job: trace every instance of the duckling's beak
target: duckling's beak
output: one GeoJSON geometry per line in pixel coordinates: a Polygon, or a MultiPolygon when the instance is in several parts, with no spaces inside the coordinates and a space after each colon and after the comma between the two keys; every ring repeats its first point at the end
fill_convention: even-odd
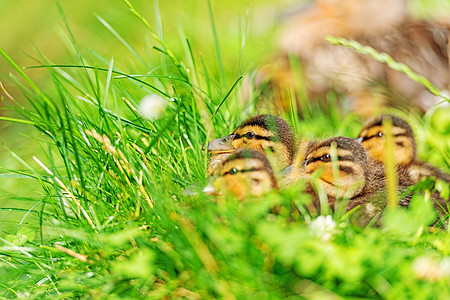
{"type": "MultiPolygon", "coordinates": [[[[208,152],[217,153],[223,153],[232,152],[236,151],[232,144],[233,140],[236,136],[232,134],[233,135],[230,135],[213,140],[208,143],[207,150],[208,152]]],[[[205,150],[205,145],[203,145],[202,150],[205,150]]]]}
{"type": "Polygon", "coordinates": [[[363,139],[363,137],[360,137],[355,140],[359,143],[362,143],[363,139]]]}
{"type": "Polygon", "coordinates": [[[290,165],[286,167],[280,171],[280,176],[282,177],[286,177],[292,172],[293,166],[294,165],[290,165]]]}

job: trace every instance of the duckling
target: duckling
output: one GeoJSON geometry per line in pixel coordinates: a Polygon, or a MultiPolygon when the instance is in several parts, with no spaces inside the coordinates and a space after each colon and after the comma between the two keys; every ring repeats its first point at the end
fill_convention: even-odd
{"type": "MultiPolygon", "coordinates": [[[[378,164],[369,159],[367,154],[358,142],[352,139],[343,137],[337,137],[328,139],[317,144],[309,150],[303,163],[305,177],[308,177],[318,169],[322,169],[322,172],[318,180],[320,188],[326,192],[331,208],[334,208],[336,198],[344,195],[350,199],[353,199],[362,196],[366,197],[372,195],[374,190],[378,189],[380,180],[374,180],[382,178],[383,170],[380,163],[378,164]],[[332,144],[336,144],[338,170],[337,179],[333,173],[332,160],[331,162],[332,152],[332,144]]],[[[309,187],[309,193],[313,189],[309,187]]]]}
{"type": "Polygon", "coordinates": [[[292,130],[284,120],[274,115],[263,114],[251,118],[247,120],[235,129],[232,134],[214,140],[209,143],[207,149],[213,156],[208,167],[208,175],[214,174],[218,168],[228,157],[232,153],[239,149],[249,149],[257,151],[264,154],[269,153],[273,159],[277,171],[291,165],[293,159],[294,145],[294,138],[292,130]]]}
{"type": "MultiPolygon", "coordinates": [[[[336,199],[341,198],[349,199],[345,209],[347,212],[359,206],[361,207],[355,215],[356,223],[362,226],[366,225],[375,217],[380,214],[387,204],[386,198],[384,168],[383,164],[371,159],[367,153],[357,140],[344,137],[334,137],[316,144],[309,150],[303,164],[304,168],[304,172],[301,176],[305,178],[312,178],[315,171],[321,169],[322,172],[318,179],[318,184],[320,189],[326,192],[330,208],[334,210],[336,205],[336,199]],[[337,164],[337,176],[333,173],[332,156],[332,147],[336,146],[337,164]]],[[[306,191],[314,196],[313,203],[316,209],[319,209],[320,205],[318,194],[309,183],[306,191]]],[[[400,200],[399,206],[408,206],[411,195],[407,195],[400,200]]],[[[399,186],[398,192],[403,191],[406,186],[412,182],[402,182],[406,184],[399,186]]]]}
{"type": "Polygon", "coordinates": [[[273,189],[278,189],[278,184],[269,161],[265,155],[257,151],[249,149],[240,149],[228,157],[221,165],[215,180],[214,182],[214,186],[220,193],[224,193],[228,192],[234,195],[241,200],[242,200],[251,195],[256,197],[264,194],[273,189]]]}
{"type": "Polygon", "coordinates": [[[416,145],[413,131],[408,123],[404,120],[398,117],[390,115],[382,115],[369,122],[364,126],[359,135],[359,140],[363,146],[372,158],[383,163],[385,155],[385,130],[383,127],[383,121],[389,118],[392,122],[392,133],[395,145],[394,152],[394,159],[399,171],[406,168],[408,175],[414,182],[418,182],[423,177],[428,176],[432,176],[450,183],[450,175],[424,162],[420,161],[416,158],[416,145]]]}

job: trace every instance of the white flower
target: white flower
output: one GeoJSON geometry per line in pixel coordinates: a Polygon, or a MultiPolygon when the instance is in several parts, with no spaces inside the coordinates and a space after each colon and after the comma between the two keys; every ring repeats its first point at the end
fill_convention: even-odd
{"type": "Polygon", "coordinates": [[[415,274],[417,278],[424,280],[435,281],[439,279],[442,275],[442,271],[439,262],[436,258],[426,256],[422,256],[416,258],[413,262],[412,267],[415,274]]]}
{"type": "Polygon", "coordinates": [[[330,240],[335,232],[336,224],[337,223],[333,221],[333,220],[331,215],[325,216],[320,216],[313,221],[311,223],[309,227],[310,232],[314,235],[321,238],[321,240],[325,242],[326,241],[330,240]]]}
{"type": "Polygon", "coordinates": [[[30,293],[27,291],[23,292],[19,292],[16,294],[17,298],[30,298],[30,293]]]}
{"type": "Polygon", "coordinates": [[[142,99],[138,107],[138,111],[141,116],[147,119],[152,120],[158,119],[166,108],[167,106],[167,102],[159,96],[155,94],[151,94],[142,98],[142,99]]]}

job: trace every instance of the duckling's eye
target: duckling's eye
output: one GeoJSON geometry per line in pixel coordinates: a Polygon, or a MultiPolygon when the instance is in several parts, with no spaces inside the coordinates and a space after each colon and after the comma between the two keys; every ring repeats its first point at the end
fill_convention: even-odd
{"type": "Polygon", "coordinates": [[[383,133],[381,131],[377,133],[378,138],[379,137],[382,137],[383,135],[383,133]]]}
{"type": "Polygon", "coordinates": [[[331,160],[331,156],[329,154],[325,154],[319,159],[324,162],[329,162],[331,160]]]}
{"type": "Polygon", "coordinates": [[[244,136],[249,139],[251,139],[256,135],[252,132],[247,132],[244,136]]]}
{"type": "Polygon", "coordinates": [[[237,173],[237,169],[235,168],[231,168],[228,172],[229,174],[233,174],[237,173]]]}

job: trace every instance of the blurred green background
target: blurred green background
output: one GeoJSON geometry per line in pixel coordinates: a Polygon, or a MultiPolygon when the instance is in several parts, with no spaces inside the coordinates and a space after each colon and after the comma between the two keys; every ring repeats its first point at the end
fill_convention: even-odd
{"type": "MultiPolygon", "coordinates": [[[[65,1],[42,0],[33,2],[22,0],[11,1],[0,0],[0,9],[2,13],[0,20],[1,33],[0,38],[0,47],[22,67],[37,65],[31,57],[38,57],[37,49],[55,63],[69,63],[74,61],[74,53],[68,49],[67,32],[60,12],[57,5],[59,3],[66,16],[71,30],[76,39],[80,49],[84,51],[91,49],[105,57],[114,57],[118,66],[132,66],[133,62],[128,58],[129,52],[102,24],[96,16],[100,16],[114,28],[120,30],[119,34],[135,47],[138,52],[142,52],[146,43],[154,43],[142,27],[121,0],[109,1],[104,0],[92,1],[85,0],[65,1]]],[[[276,39],[274,35],[284,13],[309,1],[301,0],[240,0],[217,1],[212,0],[211,3],[224,60],[230,69],[238,66],[232,63],[239,58],[235,51],[241,48],[243,32],[247,32],[244,56],[246,66],[256,66],[275,49],[276,39]]],[[[211,55],[215,55],[207,1],[169,0],[171,1],[133,1],[133,5],[149,21],[156,31],[160,34],[171,49],[176,49],[180,44],[180,32],[184,31],[194,48],[202,52],[206,60],[211,55]],[[162,20],[155,20],[154,9],[159,9],[162,20]],[[159,28],[158,23],[164,24],[159,28]]],[[[450,9],[450,0],[409,0],[410,12],[418,17],[446,18],[450,9]]],[[[34,70],[28,74],[44,86],[47,81],[44,73],[34,70]]],[[[0,60],[0,73],[3,77],[9,73],[9,67],[4,60],[0,60]]]]}

